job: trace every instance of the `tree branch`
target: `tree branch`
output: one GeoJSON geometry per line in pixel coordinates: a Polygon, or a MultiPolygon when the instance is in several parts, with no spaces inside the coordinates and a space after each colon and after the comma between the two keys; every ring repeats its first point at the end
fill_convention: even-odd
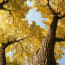
{"type": "Polygon", "coordinates": [[[25,37],[23,38],[22,38],[18,40],[14,39],[16,40],[12,41],[7,40],[9,41],[5,44],[3,42],[4,48],[5,48],[13,43],[18,42],[22,40],[27,39],[29,37],[25,37]]]}
{"type": "Polygon", "coordinates": [[[56,42],[61,42],[65,41],[65,38],[56,38],[56,42]]]}
{"type": "Polygon", "coordinates": [[[25,40],[23,39],[18,39],[20,40],[8,41],[8,43],[6,44],[3,43],[4,47],[5,48],[12,44],[13,43],[18,42],[22,40],[25,40]]]}
{"type": "Polygon", "coordinates": [[[9,0],[5,0],[7,1],[3,0],[2,4],[1,2],[0,5],[0,9],[6,9],[2,6],[5,4],[9,2],[9,0]]]}
{"type": "Polygon", "coordinates": [[[3,0],[3,4],[5,4],[9,2],[9,0],[5,0],[7,1],[3,0]]]}
{"type": "Polygon", "coordinates": [[[46,1],[48,2],[46,6],[43,5],[43,3],[40,3],[40,0],[38,0],[38,3],[41,4],[39,5],[44,7],[48,6],[50,10],[53,14],[57,14],[52,8],[49,3],[49,0],[46,1]]]}
{"type": "Polygon", "coordinates": [[[65,13],[64,15],[60,17],[58,16],[59,19],[61,19],[65,17],[65,13]]]}
{"type": "Polygon", "coordinates": [[[57,14],[52,8],[49,3],[49,0],[47,0],[48,2],[47,6],[48,6],[50,10],[53,14],[57,14]]]}

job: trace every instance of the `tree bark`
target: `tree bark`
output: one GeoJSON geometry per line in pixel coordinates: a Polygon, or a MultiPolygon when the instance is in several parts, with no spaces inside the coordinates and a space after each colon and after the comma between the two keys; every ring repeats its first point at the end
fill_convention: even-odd
{"type": "Polygon", "coordinates": [[[5,48],[4,50],[3,45],[0,49],[0,65],[6,65],[6,61],[5,54],[5,48]]]}
{"type": "Polygon", "coordinates": [[[35,53],[32,59],[32,61],[33,65],[56,65],[56,63],[54,55],[54,49],[56,36],[56,30],[58,22],[58,17],[55,15],[54,14],[53,20],[48,31],[48,33],[44,39],[42,41],[41,47],[37,53],[35,53]]]}

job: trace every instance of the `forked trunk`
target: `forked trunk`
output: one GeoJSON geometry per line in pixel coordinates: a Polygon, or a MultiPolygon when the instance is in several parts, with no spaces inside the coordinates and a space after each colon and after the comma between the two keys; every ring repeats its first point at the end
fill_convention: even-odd
{"type": "Polygon", "coordinates": [[[6,65],[6,61],[5,54],[5,50],[2,46],[0,49],[0,65],[6,65]]]}
{"type": "Polygon", "coordinates": [[[48,33],[44,39],[42,41],[41,47],[37,53],[33,56],[32,61],[33,65],[56,65],[55,59],[54,56],[54,51],[55,41],[56,35],[56,31],[58,20],[57,16],[54,16],[53,20],[48,31],[48,33]]]}

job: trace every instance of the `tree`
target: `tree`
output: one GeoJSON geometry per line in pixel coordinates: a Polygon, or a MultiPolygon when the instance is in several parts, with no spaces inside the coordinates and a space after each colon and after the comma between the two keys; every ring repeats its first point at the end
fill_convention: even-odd
{"type": "Polygon", "coordinates": [[[6,63],[10,65],[10,64],[13,65],[25,65],[27,63],[35,65],[56,65],[56,63],[55,59],[56,57],[56,60],[61,58],[62,53],[63,55],[62,49],[60,53],[59,54],[60,49],[64,46],[65,48],[65,46],[64,42],[59,44],[58,42],[56,45],[56,41],[57,42],[65,41],[64,35],[65,33],[64,31],[63,33],[64,29],[64,24],[65,26],[64,20],[65,15],[64,10],[65,2],[62,1],[62,0],[58,2],[57,0],[50,1],[48,0],[31,0],[34,1],[33,7],[36,7],[37,9],[41,14],[43,18],[45,17],[49,19],[45,21],[42,22],[47,25],[45,26],[48,28],[43,29],[39,27],[41,26],[36,25],[34,21],[33,22],[31,25],[29,25],[27,20],[20,20],[25,17],[25,13],[26,15],[28,11],[30,8],[25,4],[26,0],[1,0],[0,3],[0,13],[1,11],[0,16],[1,20],[0,21],[3,21],[0,24],[0,65],[6,65],[6,63]],[[5,59],[5,53],[9,52],[10,51],[15,51],[12,56],[12,60],[11,62],[8,56],[7,58],[7,54],[5,59]],[[60,46],[59,50],[57,49],[57,45],[58,47],[60,46]],[[54,52],[54,46],[55,48],[55,53],[54,52]],[[62,31],[62,33],[60,36],[61,31],[62,31]],[[63,6],[61,5],[63,2],[63,6]],[[32,54],[33,56],[31,59],[32,54]],[[55,56],[54,58],[54,53],[55,55],[55,56]],[[62,29],[60,30],[58,29],[62,29]],[[32,60],[32,64],[31,62],[32,60]]]}
{"type": "MultiPolygon", "coordinates": [[[[47,0],[35,0],[37,1],[33,0],[31,1],[34,1],[34,6],[32,7],[36,7],[39,12],[40,10],[40,12],[42,15],[42,17],[46,17],[47,18],[48,16],[49,20],[49,23],[47,20],[46,22],[42,21],[48,26],[49,26],[48,33],[47,34],[42,41],[41,47],[37,53],[33,56],[33,65],[56,65],[56,63],[54,55],[54,51],[55,43],[58,42],[65,41],[65,40],[64,36],[63,38],[64,34],[61,34],[59,37],[58,34],[56,34],[60,32],[59,31],[59,27],[63,25],[64,27],[63,21],[64,23],[63,19],[65,19],[64,16],[65,18],[65,8],[64,10],[65,2],[63,0],[57,1],[59,0],[52,0],[54,1],[50,0],[51,1],[47,0]],[[59,19],[61,21],[60,24],[61,25],[58,25],[59,19]],[[51,14],[51,18],[50,20],[50,16],[51,14]],[[56,29],[57,31],[57,33],[56,33],[56,29]],[[63,6],[62,4],[63,2],[63,6]]],[[[64,30],[63,27],[62,29],[64,30]]]]}

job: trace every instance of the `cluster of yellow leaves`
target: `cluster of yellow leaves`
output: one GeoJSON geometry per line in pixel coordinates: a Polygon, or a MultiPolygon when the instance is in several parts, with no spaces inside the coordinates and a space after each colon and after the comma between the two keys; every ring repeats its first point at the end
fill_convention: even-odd
{"type": "MultiPolygon", "coordinates": [[[[10,39],[10,41],[14,39],[17,35],[15,35],[18,30],[14,24],[15,23],[18,21],[20,20],[18,19],[24,18],[26,13],[28,12],[29,8],[26,4],[27,3],[23,3],[27,1],[25,0],[21,1],[23,0],[9,0],[9,2],[3,5],[6,9],[7,10],[0,10],[0,33],[1,31],[0,36],[0,43],[5,42],[3,43],[7,43],[9,37],[10,39]],[[11,12],[11,15],[10,12],[8,10],[12,11],[11,12]]],[[[3,2],[3,0],[0,0],[0,2],[3,2]]],[[[19,24],[20,24],[20,23],[19,22],[19,24]]],[[[20,33],[21,33],[21,32],[20,31],[20,33]]]]}
{"type": "Polygon", "coordinates": [[[20,36],[20,38],[22,38],[26,37],[27,38],[23,40],[25,41],[21,41],[12,45],[8,46],[6,49],[6,53],[10,51],[16,50],[15,51],[12,56],[12,60],[13,62],[15,58],[16,59],[18,64],[19,64],[19,63],[24,65],[27,63],[25,62],[30,63],[31,61],[32,56],[40,47],[42,38],[45,36],[46,32],[46,30],[40,28],[40,26],[36,25],[34,21],[30,26],[27,21],[20,21],[22,22],[19,21],[17,26],[18,28],[19,26],[18,31],[21,32],[15,35],[20,36]],[[24,58],[28,57],[27,58],[27,59],[24,58]],[[20,23],[20,24],[19,25],[19,23],[20,23]],[[23,60],[22,61],[22,59],[23,59],[23,60]]]}
{"type": "Polygon", "coordinates": [[[7,40],[9,36],[13,36],[14,37],[15,34],[15,27],[14,27],[14,24],[12,23],[12,18],[11,17],[10,18],[8,17],[9,16],[9,12],[7,11],[0,10],[0,43],[3,43],[4,42],[4,43],[7,43],[7,40]],[[7,20],[10,19],[10,21],[7,20]],[[10,18],[11,18],[11,19],[10,18]]]}
{"type": "MultiPolygon", "coordinates": [[[[0,10],[0,42],[1,44],[4,40],[4,43],[7,43],[8,39],[8,37],[10,41],[14,40],[16,38],[18,39],[23,38],[24,40],[17,43],[14,43],[14,44],[7,47],[6,49],[6,53],[10,52],[8,51],[12,51],[16,50],[15,51],[12,56],[12,60],[10,64],[9,62],[9,64],[14,65],[18,65],[13,63],[16,63],[14,62],[16,58],[17,63],[20,65],[24,64],[22,65],[24,65],[28,63],[31,64],[30,61],[31,63],[31,58],[34,53],[40,48],[41,42],[41,41],[46,34],[47,30],[47,29],[49,26],[53,18],[52,14],[47,6],[45,7],[44,7],[47,3],[47,1],[45,0],[31,0],[34,1],[33,7],[36,7],[37,8],[37,12],[38,10],[42,16],[43,17],[45,17],[49,19],[42,23],[46,24],[46,30],[40,28],[40,26],[37,26],[34,21],[31,25],[29,25],[27,20],[22,21],[24,20],[20,20],[25,17],[25,15],[28,11],[29,9],[25,3],[26,0],[10,0],[10,1],[9,3],[4,5],[4,7],[10,10],[11,10],[12,14],[11,16],[8,11],[4,11],[0,10]],[[14,17],[14,22],[13,20],[14,17]],[[49,16],[50,15],[52,16],[49,16]],[[24,39],[25,38],[27,39],[24,39]]],[[[64,42],[62,43],[57,43],[55,47],[55,55],[56,59],[60,59],[62,58],[63,50],[60,48],[65,48],[65,46],[64,42]]],[[[65,24],[64,20],[65,18],[61,20],[60,19],[61,23],[59,22],[57,30],[57,37],[62,37],[63,39],[65,32],[64,34],[65,29],[64,31],[65,24]]],[[[57,0],[53,0],[53,2],[51,2],[51,4],[53,8],[56,12],[60,11],[63,15],[64,13],[64,11],[65,9],[62,10],[61,5],[63,2],[60,2],[63,0],[61,0],[58,5],[57,0]],[[57,11],[57,7],[55,6],[59,6],[59,8],[57,11]]],[[[6,55],[7,59],[7,64],[8,65],[8,63],[9,61],[10,63],[10,58],[7,56],[6,55]]],[[[63,5],[64,8],[65,4],[65,2],[63,5]]]]}

